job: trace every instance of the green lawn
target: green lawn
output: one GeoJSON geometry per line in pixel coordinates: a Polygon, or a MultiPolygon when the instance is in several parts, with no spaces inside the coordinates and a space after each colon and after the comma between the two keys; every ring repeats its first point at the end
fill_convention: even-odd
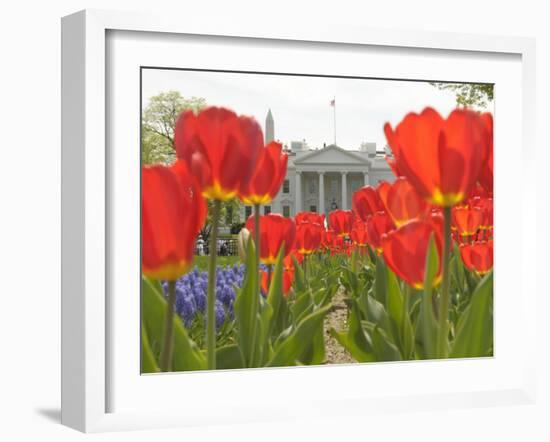
{"type": "MultiPolygon", "coordinates": [[[[217,256],[217,266],[225,267],[227,265],[231,266],[235,264],[240,263],[240,259],[239,256],[217,256]]],[[[202,271],[207,271],[208,267],[209,256],[201,256],[195,255],[194,258],[193,264],[198,267],[202,271]]]]}

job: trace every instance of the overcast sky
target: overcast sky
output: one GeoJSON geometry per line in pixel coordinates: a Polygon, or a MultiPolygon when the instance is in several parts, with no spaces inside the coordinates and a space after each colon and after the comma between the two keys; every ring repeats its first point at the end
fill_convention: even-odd
{"type": "Polygon", "coordinates": [[[420,112],[425,106],[432,106],[445,117],[455,106],[454,93],[447,91],[441,91],[427,83],[389,80],[306,77],[275,75],[145,69],[143,73],[143,106],[147,105],[150,97],[169,90],[177,90],[185,97],[195,96],[204,98],[207,104],[228,107],[238,113],[255,117],[264,129],[267,110],[271,109],[275,124],[275,138],[287,145],[292,141],[305,139],[311,149],[333,143],[334,137],[333,109],[330,105],[331,99],[336,98],[336,130],[337,144],[346,149],[358,149],[362,142],[376,142],[379,151],[387,144],[383,132],[383,125],[387,120],[394,126],[410,111],[420,112]]]}

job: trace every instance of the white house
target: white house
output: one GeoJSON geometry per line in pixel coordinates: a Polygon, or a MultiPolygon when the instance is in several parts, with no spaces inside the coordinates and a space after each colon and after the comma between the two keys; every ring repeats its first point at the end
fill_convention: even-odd
{"type": "MultiPolygon", "coordinates": [[[[292,216],[301,211],[310,211],[327,214],[336,208],[351,209],[353,192],[364,185],[376,185],[380,180],[393,181],[394,177],[385,160],[385,153],[376,152],[376,143],[363,143],[359,150],[352,150],[344,149],[336,145],[328,145],[318,149],[309,148],[305,142],[299,142],[293,141],[287,152],[289,156],[286,177],[278,194],[271,204],[263,206],[263,215],[272,212],[280,213],[286,216],[292,216]]],[[[275,138],[273,117],[270,110],[266,118],[265,137],[266,144],[275,138]]],[[[252,206],[244,206],[242,215],[246,218],[252,213],[252,206]]]]}

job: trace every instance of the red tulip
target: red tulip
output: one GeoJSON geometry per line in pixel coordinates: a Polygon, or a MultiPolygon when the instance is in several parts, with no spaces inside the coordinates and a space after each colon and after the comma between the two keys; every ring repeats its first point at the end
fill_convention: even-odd
{"type": "Polygon", "coordinates": [[[142,270],[145,275],[154,279],[174,281],[190,269],[192,262],[196,237],[204,223],[206,215],[206,203],[201,195],[198,184],[181,161],[177,161],[172,167],[156,166],[142,168],[142,270]]]}
{"type": "Polygon", "coordinates": [[[493,266],[493,240],[477,242],[471,244],[464,244],[460,246],[460,252],[464,265],[470,270],[482,275],[491,270],[493,266]]]}
{"type": "Polygon", "coordinates": [[[388,214],[384,212],[378,212],[367,219],[366,226],[369,243],[378,253],[382,253],[382,236],[388,233],[395,228],[394,224],[388,214]]]}
{"type": "MultiPolygon", "coordinates": [[[[353,245],[354,244],[346,243],[345,243],[342,249],[341,248],[342,253],[348,255],[346,256],[351,257],[352,253],[355,248],[353,245]]],[[[364,250],[364,247],[363,248],[364,250]]]]}
{"type": "MultiPolygon", "coordinates": [[[[288,296],[291,288],[294,277],[294,270],[288,270],[284,269],[282,277],[283,276],[282,283],[283,281],[283,288],[282,286],[284,296],[288,296]]],[[[268,272],[264,271],[261,271],[261,284],[263,295],[267,296],[271,282],[270,280],[268,285],[268,272]]]]}
{"type": "MultiPolygon", "coordinates": [[[[286,218],[279,214],[271,213],[260,217],[260,259],[263,264],[275,264],[279,251],[284,243],[284,256],[287,256],[293,248],[296,232],[296,226],[291,218],[286,218]]],[[[252,238],[255,238],[255,223],[254,215],[251,215],[246,222],[245,226],[250,232],[252,238]]]]}
{"type": "Polygon", "coordinates": [[[383,210],[387,210],[387,202],[388,194],[391,188],[392,188],[392,184],[386,181],[380,181],[376,188],[377,192],[382,203],[383,210]]]}
{"type": "Polygon", "coordinates": [[[329,229],[330,230],[323,230],[321,237],[321,247],[327,251],[330,251],[332,256],[337,252],[343,247],[344,243],[344,238],[336,234],[333,230],[329,229]]]}
{"type": "Polygon", "coordinates": [[[441,207],[433,206],[431,206],[430,210],[430,214],[433,215],[440,215],[442,218],[443,216],[443,211],[441,207]]]}
{"type": "Polygon", "coordinates": [[[442,213],[438,212],[433,212],[429,214],[429,215],[426,219],[430,222],[431,222],[437,232],[443,232],[444,230],[444,216],[442,213]]]}
{"type": "Polygon", "coordinates": [[[305,256],[316,251],[320,245],[323,228],[319,224],[307,222],[302,222],[296,226],[296,239],[295,246],[298,252],[305,256]]]}
{"type": "Polygon", "coordinates": [[[353,212],[349,210],[345,210],[337,209],[329,213],[329,223],[330,227],[337,235],[342,236],[348,236],[351,231],[353,225],[354,217],[353,212]]]}
{"type": "Polygon", "coordinates": [[[346,249],[346,242],[343,236],[335,235],[334,235],[332,243],[330,250],[331,252],[331,256],[333,256],[340,253],[346,249]]]}
{"type": "Polygon", "coordinates": [[[385,210],[384,206],[376,189],[371,186],[365,186],[354,192],[352,199],[352,207],[355,214],[364,221],[367,221],[367,218],[377,212],[385,210]]]}
{"type": "Polygon", "coordinates": [[[293,249],[290,254],[287,255],[283,260],[283,266],[285,270],[294,270],[294,262],[293,258],[300,264],[302,263],[304,258],[303,255],[297,252],[296,249],[293,249]]]}
{"type": "Polygon", "coordinates": [[[385,203],[387,211],[392,218],[396,226],[398,227],[412,219],[424,217],[428,211],[428,206],[411,185],[404,177],[400,177],[392,184],[388,191],[385,203]]]}
{"type": "Polygon", "coordinates": [[[296,226],[304,222],[308,222],[316,224],[323,226],[325,225],[325,214],[319,214],[315,212],[300,212],[295,215],[295,220],[296,226]]]}
{"type": "Polygon", "coordinates": [[[333,247],[334,239],[336,236],[335,232],[331,229],[327,229],[329,230],[323,230],[321,236],[321,247],[325,249],[329,250],[333,247]]]}
{"type": "Polygon", "coordinates": [[[384,236],[382,240],[383,256],[386,263],[393,272],[408,284],[417,289],[423,288],[424,284],[426,260],[430,238],[434,235],[440,265],[432,286],[438,284],[441,279],[442,237],[441,225],[429,219],[425,220],[413,220],[384,236]]]}
{"type": "Polygon", "coordinates": [[[278,193],[286,174],[288,155],[282,152],[282,144],[275,142],[271,142],[264,148],[260,149],[255,168],[252,175],[248,181],[242,181],[239,196],[245,204],[265,204],[271,201],[278,193]]]}
{"type": "Polygon", "coordinates": [[[351,239],[354,245],[363,247],[367,245],[369,242],[366,223],[360,220],[356,220],[353,226],[353,228],[350,234],[351,239]]]}
{"type": "Polygon", "coordinates": [[[451,233],[451,237],[452,239],[455,243],[460,244],[462,243],[461,238],[456,229],[452,228],[451,233]]]}
{"type": "Polygon", "coordinates": [[[480,209],[483,215],[483,217],[480,228],[483,229],[488,229],[492,228],[494,224],[493,217],[494,216],[493,211],[493,198],[475,198],[470,200],[472,206],[480,209]]]}
{"type": "Polygon", "coordinates": [[[394,157],[389,157],[391,156],[385,155],[385,160],[395,176],[396,177],[404,176],[403,175],[399,169],[396,161],[394,157]]]}
{"type": "Polygon", "coordinates": [[[394,131],[388,122],[384,127],[386,137],[395,157],[398,168],[422,197],[432,204],[445,207],[457,205],[469,196],[477,181],[489,148],[489,131],[478,113],[465,109],[455,109],[445,121],[433,108],[425,108],[420,115],[411,112],[399,123],[394,131]]]}
{"type": "Polygon", "coordinates": [[[477,198],[492,198],[492,193],[487,192],[481,185],[481,184],[477,183],[475,187],[473,188],[472,192],[469,197],[469,201],[470,200],[477,198]]]}
{"type": "Polygon", "coordinates": [[[493,123],[493,119],[491,113],[485,113],[481,115],[481,118],[486,127],[489,134],[489,146],[485,162],[484,162],[479,178],[479,182],[487,192],[492,193],[493,191],[493,123]]]}
{"type": "Polygon", "coordinates": [[[263,147],[263,137],[261,128],[253,118],[238,116],[233,112],[224,108],[210,107],[195,115],[192,111],[183,112],[179,117],[176,124],[174,136],[174,141],[177,157],[186,162],[190,170],[199,181],[203,195],[208,198],[225,201],[234,198],[242,186],[250,181],[255,169],[258,155],[263,147]]]}
{"type": "Polygon", "coordinates": [[[464,206],[460,206],[458,207],[454,207],[452,211],[452,218],[453,226],[457,229],[458,233],[461,237],[475,235],[481,226],[484,217],[482,212],[478,207],[471,208],[464,206]]]}
{"type": "Polygon", "coordinates": [[[294,271],[284,270],[283,273],[283,294],[287,296],[292,286],[292,284],[294,277],[294,271]]]}

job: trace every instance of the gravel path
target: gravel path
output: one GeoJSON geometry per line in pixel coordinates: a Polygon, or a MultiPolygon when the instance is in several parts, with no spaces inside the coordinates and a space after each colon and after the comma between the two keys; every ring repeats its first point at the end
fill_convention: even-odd
{"type": "Polygon", "coordinates": [[[342,364],[357,363],[344,348],[331,336],[330,332],[331,328],[335,328],[337,331],[341,331],[347,328],[347,308],[344,301],[345,291],[342,286],[332,300],[333,306],[330,312],[327,316],[324,323],[324,328],[326,348],[326,364],[342,364]]]}

